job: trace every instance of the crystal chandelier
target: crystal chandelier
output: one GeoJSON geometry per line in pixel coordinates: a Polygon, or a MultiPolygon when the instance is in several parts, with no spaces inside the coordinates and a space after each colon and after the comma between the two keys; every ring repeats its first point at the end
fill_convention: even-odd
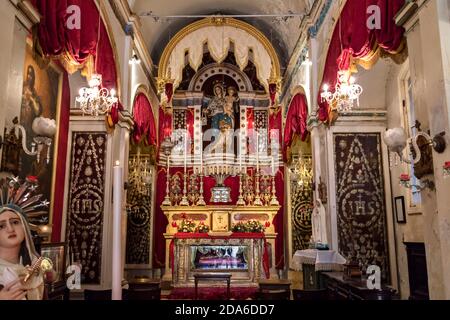
{"type": "Polygon", "coordinates": [[[99,74],[94,74],[89,81],[89,88],[84,87],[79,90],[79,95],[76,99],[76,101],[83,113],[83,114],[87,114],[97,116],[100,114],[105,114],[110,111],[113,105],[118,102],[118,98],[114,95],[116,94],[114,89],[109,90],[101,87],[102,83],[102,76],[99,74]]]}
{"type": "Polygon", "coordinates": [[[295,175],[295,179],[300,188],[306,189],[310,189],[312,185],[313,180],[312,163],[312,158],[308,156],[302,156],[304,157],[299,157],[295,163],[294,167],[289,170],[295,175]]]}
{"type": "Polygon", "coordinates": [[[335,89],[334,93],[329,91],[329,87],[326,83],[321,94],[322,102],[326,102],[330,105],[336,105],[338,112],[348,112],[354,107],[355,101],[358,107],[359,105],[359,96],[363,93],[363,88],[359,85],[355,83],[356,79],[352,76],[351,77],[347,71],[342,70],[338,72],[338,80],[335,89]]]}

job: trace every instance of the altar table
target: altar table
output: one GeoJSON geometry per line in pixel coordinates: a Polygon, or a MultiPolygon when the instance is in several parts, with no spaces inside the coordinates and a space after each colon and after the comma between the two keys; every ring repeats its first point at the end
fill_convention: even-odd
{"type": "Polygon", "coordinates": [[[292,260],[292,268],[296,271],[302,271],[302,264],[314,265],[316,271],[339,271],[346,262],[346,259],[336,251],[328,250],[324,250],[309,249],[305,250],[300,250],[295,253],[292,260]]]}

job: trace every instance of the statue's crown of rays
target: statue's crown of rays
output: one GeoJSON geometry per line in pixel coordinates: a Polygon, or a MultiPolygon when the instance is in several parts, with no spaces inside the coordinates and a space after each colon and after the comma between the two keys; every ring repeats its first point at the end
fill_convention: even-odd
{"type": "Polygon", "coordinates": [[[9,205],[13,205],[21,209],[22,212],[29,221],[45,223],[46,222],[41,220],[48,215],[48,210],[49,202],[42,199],[43,195],[35,193],[38,188],[37,178],[29,176],[23,182],[17,177],[0,178],[0,208],[9,205]]]}

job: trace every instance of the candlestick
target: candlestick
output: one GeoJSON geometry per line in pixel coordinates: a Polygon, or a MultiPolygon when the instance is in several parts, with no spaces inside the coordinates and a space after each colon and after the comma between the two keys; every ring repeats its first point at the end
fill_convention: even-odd
{"type": "Polygon", "coordinates": [[[206,203],[204,199],[204,187],[203,176],[203,172],[200,172],[200,193],[199,198],[197,202],[197,206],[206,206],[206,203]]]}
{"type": "Polygon", "coordinates": [[[171,206],[170,195],[169,197],[170,188],[169,190],[170,178],[170,155],[168,155],[167,158],[167,167],[166,184],[166,195],[164,200],[162,204],[164,206],[171,206]]]}
{"type": "Polygon", "coordinates": [[[238,196],[237,206],[245,206],[245,202],[243,196],[243,176],[242,170],[239,175],[239,198],[238,196]]]}
{"type": "Polygon", "coordinates": [[[259,172],[259,133],[257,130],[257,139],[256,148],[257,164],[257,172],[259,172]]]}
{"type": "Polygon", "coordinates": [[[114,179],[113,184],[113,240],[112,247],[113,245],[112,260],[112,300],[122,300],[122,264],[121,262],[122,252],[121,243],[122,245],[121,236],[121,208],[122,204],[123,170],[120,166],[120,163],[117,161],[113,169],[113,175],[114,179]]]}
{"type": "Polygon", "coordinates": [[[279,204],[279,202],[276,196],[276,192],[275,177],[275,173],[272,177],[272,195],[270,203],[271,206],[278,206],[279,204]]]}

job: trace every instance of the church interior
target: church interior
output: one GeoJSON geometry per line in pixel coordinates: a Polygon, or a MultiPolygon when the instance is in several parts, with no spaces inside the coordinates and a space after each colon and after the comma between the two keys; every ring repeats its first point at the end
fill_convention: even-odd
{"type": "Polygon", "coordinates": [[[162,1],[158,0],[0,0],[0,191],[0,300],[450,300],[450,104],[450,1],[436,0],[215,0],[162,1]]]}

